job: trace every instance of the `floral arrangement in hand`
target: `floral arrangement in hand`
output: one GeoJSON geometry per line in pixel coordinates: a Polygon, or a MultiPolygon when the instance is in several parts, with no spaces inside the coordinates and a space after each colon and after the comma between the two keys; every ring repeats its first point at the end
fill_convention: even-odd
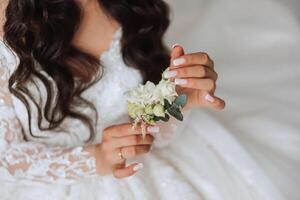
{"type": "Polygon", "coordinates": [[[125,93],[126,98],[128,105],[128,111],[129,115],[133,120],[133,131],[139,122],[141,125],[143,138],[146,134],[146,125],[156,125],[156,122],[161,120],[167,122],[170,118],[172,116],[178,120],[183,121],[182,108],[186,105],[187,101],[187,95],[183,93],[179,95],[176,91],[176,84],[164,75],[168,68],[162,75],[161,81],[156,85],[148,80],[145,85],[140,84],[139,86],[125,93]]]}
{"type": "Polygon", "coordinates": [[[182,109],[185,106],[187,110],[192,108],[203,107],[211,107],[220,110],[225,108],[225,101],[214,94],[216,89],[216,82],[218,78],[218,75],[214,68],[214,63],[207,53],[200,52],[185,54],[183,47],[177,44],[172,47],[170,67],[162,74],[162,79],[158,85],[148,82],[144,85],[141,85],[134,89],[127,92],[128,111],[130,116],[133,120],[133,130],[140,121],[141,123],[143,136],[145,136],[145,124],[154,125],[158,120],[169,121],[170,115],[179,120],[183,120],[182,109]],[[178,94],[175,89],[175,85],[178,92],[178,94]],[[179,92],[182,95],[178,95],[179,92]]]}

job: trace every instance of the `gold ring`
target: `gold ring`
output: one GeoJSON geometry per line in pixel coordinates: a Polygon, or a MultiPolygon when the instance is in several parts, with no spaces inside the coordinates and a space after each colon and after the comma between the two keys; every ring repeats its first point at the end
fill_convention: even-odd
{"type": "Polygon", "coordinates": [[[120,147],[119,150],[118,155],[121,160],[126,159],[123,157],[122,150],[120,147]]]}

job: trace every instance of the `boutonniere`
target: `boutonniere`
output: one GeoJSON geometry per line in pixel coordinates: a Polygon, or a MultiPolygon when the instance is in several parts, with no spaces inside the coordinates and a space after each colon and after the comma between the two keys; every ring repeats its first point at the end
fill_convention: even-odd
{"type": "Polygon", "coordinates": [[[160,121],[168,122],[171,116],[175,118],[180,121],[184,121],[183,120],[182,108],[186,105],[187,101],[187,94],[182,94],[178,95],[176,91],[176,86],[174,82],[164,76],[164,71],[161,81],[156,85],[148,80],[145,85],[140,84],[139,86],[125,93],[126,101],[127,99],[128,113],[133,121],[133,131],[140,122],[142,130],[142,134],[144,138],[146,134],[146,125],[150,125],[152,126],[156,125],[156,122],[162,120],[160,121]]]}

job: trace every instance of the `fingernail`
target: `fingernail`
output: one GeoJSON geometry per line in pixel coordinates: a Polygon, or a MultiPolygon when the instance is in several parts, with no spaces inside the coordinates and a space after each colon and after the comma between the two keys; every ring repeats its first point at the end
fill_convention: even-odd
{"type": "Polygon", "coordinates": [[[166,78],[171,78],[176,76],[177,75],[177,71],[173,71],[175,70],[171,71],[166,71],[164,75],[166,78]]]}
{"type": "Polygon", "coordinates": [[[173,64],[174,66],[178,66],[184,64],[186,62],[185,58],[180,58],[173,60],[173,64]]]}
{"type": "Polygon", "coordinates": [[[158,126],[151,126],[147,128],[147,131],[151,133],[159,133],[160,129],[158,126]]]}
{"type": "Polygon", "coordinates": [[[207,94],[205,97],[205,100],[211,103],[215,102],[215,100],[211,95],[207,94]]]}
{"type": "Polygon", "coordinates": [[[151,145],[150,150],[151,152],[153,149],[153,145],[151,145]]]}
{"type": "Polygon", "coordinates": [[[176,85],[183,85],[187,84],[187,80],[185,79],[175,79],[175,81],[174,81],[176,85]]]}
{"type": "Polygon", "coordinates": [[[176,44],[173,45],[172,48],[173,49],[178,46],[182,46],[181,45],[176,43],[176,44]]]}
{"type": "Polygon", "coordinates": [[[133,167],[134,172],[135,171],[138,171],[142,169],[144,167],[143,163],[139,163],[133,167]]]}

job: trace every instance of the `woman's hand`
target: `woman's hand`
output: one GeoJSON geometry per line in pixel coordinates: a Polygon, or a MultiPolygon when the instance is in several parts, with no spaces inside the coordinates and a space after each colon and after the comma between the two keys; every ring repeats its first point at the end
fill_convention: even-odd
{"type": "Polygon", "coordinates": [[[159,127],[150,126],[146,128],[147,133],[145,139],[143,140],[140,126],[137,126],[135,131],[132,130],[132,124],[124,124],[112,126],[104,130],[103,135],[102,143],[97,146],[96,150],[97,170],[99,174],[104,175],[108,174],[113,173],[116,178],[124,178],[133,175],[137,171],[143,167],[142,163],[137,163],[126,166],[126,159],[130,158],[134,158],[150,151],[154,138],[150,133],[159,133],[159,127]]]}
{"type": "Polygon", "coordinates": [[[171,56],[171,64],[169,68],[169,71],[165,73],[165,76],[174,80],[177,86],[176,90],[180,94],[185,92],[188,96],[188,102],[184,109],[189,109],[195,107],[212,107],[216,109],[224,109],[226,103],[222,99],[217,97],[214,95],[216,88],[216,82],[218,75],[214,69],[214,63],[209,57],[206,53],[200,53],[184,54],[184,51],[182,47],[178,45],[174,45],[171,56]]]}

